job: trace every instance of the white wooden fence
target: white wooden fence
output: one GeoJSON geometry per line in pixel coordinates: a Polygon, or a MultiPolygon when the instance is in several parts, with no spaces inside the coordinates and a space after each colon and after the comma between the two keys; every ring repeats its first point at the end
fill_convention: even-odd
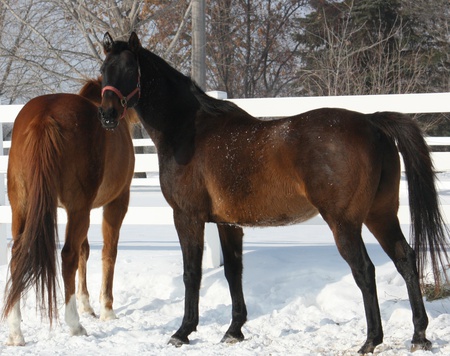
{"type": "MultiPolygon", "coordinates": [[[[378,111],[396,111],[406,113],[450,113],[450,93],[438,93],[436,94],[420,94],[361,96],[285,98],[244,99],[235,99],[231,100],[254,116],[261,117],[280,117],[292,115],[309,110],[322,107],[338,107],[368,113],[378,111]]],[[[5,179],[8,156],[3,154],[3,148],[10,148],[10,141],[0,140],[0,265],[7,262],[7,227],[11,222],[11,210],[6,198],[5,179]]],[[[134,225],[166,225],[173,224],[172,213],[171,209],[167,207],[130,207],[123,223],[134,225]],[[145,210],[146,219],[136,218],[144,215],[142,210],[145,210]]],[[[205,234],[206,245],[204,267],[214,267],[220,265],[220,247],[215,226],[207,223],[205,234]]],[[[135,172],[158,172],[157,154],[136,154],[135,172]]],[[[0,105],[0,136],[3,137],[2,130],[2,123],[12,123],[23,105],[0,105]]],[[[433,160],[438,171],[450,171],[450,152],[433,152],[433,160]]],[[[450,146],[450,137],[429,137],[426,141],[431,145],[450,146]]],[[[140,185],[159,184],[158,178],[139,178],[133,180],[132,185],[140,185]]],[[[91,212],[91,224],[101,224],[102,209],[96,209],[91,212]]],[[[409,211],[407,207],[401,207],[399,214],[400,220],[405,223],[409,223],[409,211]]],[[[153,146],[151,139],[132,140],[135,146],[153,146]]],[[[66,223],[66,215],[61,208],[58,212],[58,223],[66,223]]],[[[223,99],[225,94],[221,92],[209,92],[211,96],[223,99]]],[[[324,223],[321,218],[310,220],[310,224],[324,223]]],[[[450,211],[449,206],[444,206],[444,211],[450,219],[450,211]]]]}

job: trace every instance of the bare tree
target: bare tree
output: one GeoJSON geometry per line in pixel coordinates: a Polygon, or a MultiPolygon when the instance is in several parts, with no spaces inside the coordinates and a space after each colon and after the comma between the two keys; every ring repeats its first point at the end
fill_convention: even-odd
{"type": "MultiPolygon", "coordinates": [[[[177,0],[168,2],[161,0],[109,0],[102,2],[91,0],[0,0],[7,14],[9,26],[16,28],[23,27],[23,40],[14,41],[18,38],[11,35],[8,41],[0,43],[0,57],[9,59],[12,65],[9,72],[16,78],[15,88],[2,89],[12,101],[23,102],[34,96],[48,92],[76,92],[85,78],[97,75],[100,62],[103,58],[101,43],[103,35],[107,30],[116,38],[126,39],[131,31],[137,31],[144,45],[170,62],[177,69],[186,74],[190,74],[191,64],[192,22],[189,16],[193,0],[177,0]],[[13,97],[13,92],[20,94],[13,97]]],[[[207,4],[207,89],[225,89],[231,97],[275,96],[292,94],[288,87],[294,76],[295,68],[295,51],[297,43],[291,40],[292,16],[300,11],[306,0],[218,0],[207,4]]]]}
{"type": "Polygon", "coordinates": [[[306,2],[302,0],[269,0],[265,1],[247,0],[218,0],[210,4],[207,47],[208,53],[209,87],[226,91],[230,97],[262,97],[267,96],[292,95],[289,86],[295,75],[295,56],[297,43],[292,40],[291,35],[293,17],[302,10],[306,2]]]}
{"type": "Polygon", "coordinates": [[[50,92],[77,92],[83,80],[97,75],[103,57],[101,43],[104,33],[108,30],[115,38],[126,39],[132,31],[138,31],[145,45],[151,42],[153,34],[158,33],[157,22],[161,23],[180,9],[183,14],[188,2],[184,0],[178,0],[169,2],[160,0],[149,1],[129,0],[110,0],[102,2],[91,0],[0,0],[2,24],[0,51],[1,62],[5,69],[0,88],[10,102],[23,102],[34,96],[50,92]]]}
{"type": "MultiPolygon", "coordinates": [[[[0,4],[2,8],[2,23],[1,34],[0,53],[3,72],[2,81],[2,90],[3,98],[8,98],[8,102],[12,102],[23,97],[30,97],[36,95],[36,87],[45,87],[48,83],[48,77],[39,70],[50,62],[50,58],[44,59],[42,50],[34,46],[34,39],[39,32],[35,29],[45,20],[44,16],[39,17],[34,14],[34,2],[20,3],[10,1],[2,0],[0,4]]],[[[51,47],[47,41],[46,48],[51,47]]],[[[53,70],[56,67],[53,61],[53,70]]],[[[42,10],[48,10],[44,6],[42,10]]]]}
{"type": "MultiPolygon", "coordinates": [[[[448,18],[450,7],[449,1],[439,0],[431,3],[427,1],[392,0],[380,2],[375,2],[368,0],[345,0],[340,2],[330,1],[315,2],[315,9],[299,20],[299,27],[296,38],[299,42],[299,67],[296,94],[306,96],[404,93],[448,91],[450,70],[448,18]]],[[[434,134],[449,135],[449,115],[434,114],[415,115],[424,129],[434,134]]]]}
{"type": "MultiPolygon", "coordinates": [[[[20,24],[12,37],[12,28],[8,27],[9,21],[7,7],[0,3],[0,43],[11,43],[10,50],[2,53],[3,60],[0,63],[0,71],[1,75],[0,80],[0,98],[4,98],[3,94],[7,91],[12,95],[2,104],[11,104],[15,99],[17,94],[14,89],[14,82],[12,74],[13,70],[14,58],[20,43],[23,39],[23,35],[25,24],[20,24]]],[[[18,67],[16,72],[19,72],[18,67]]]]}

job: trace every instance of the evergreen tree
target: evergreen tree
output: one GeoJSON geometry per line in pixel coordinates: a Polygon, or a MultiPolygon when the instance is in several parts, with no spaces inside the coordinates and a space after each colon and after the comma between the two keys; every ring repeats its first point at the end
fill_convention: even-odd
{"type": "Polygon", "coordinates": [[[307,16],[298,19],[299,30],[294,38],[300,43],[301,70],[299,74],[299,93],[309,95],[373,94],[442,91],[448,91],[449,53],[447,20],[450,5],[444,0],[438,0],[432,4],[422,1],[413,2],[402,0],[345,0],[341,2],[322,0],[310,0],[311,11],[307,16]]]}

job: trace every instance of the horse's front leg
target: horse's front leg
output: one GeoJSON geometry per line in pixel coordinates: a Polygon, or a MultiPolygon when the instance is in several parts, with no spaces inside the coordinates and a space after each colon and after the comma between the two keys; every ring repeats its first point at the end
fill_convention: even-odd
{"type": "Polygon", "coordinates": [[[197,219],[186,214],[174,211],[174,220],[182,251],[183,259],[183,279],[185,286],[185,309],[182,324],[178,330],[171,338],[169,343],[178,347],[189,342],[188,336],[196,330],[199,320],[199,295],[202,273],[202,260],[204,244],[204,222],[197,219]]]}
{"type": "Polygon", "coordinates": [[[102,228],[103,238],[102,261],[103,268],[102,279],[102,283],[100,297],[101,308],[100,317],[101,320],[112,320],[117,318],[113,309],[113,283],[115,266],[117,254],[120,229],[124,218],[128,208],[129,196],[129,191],[127,191],[114,201],[104,206],[102,228]]]}
{"type": "Polygon", "coordinates": [[[228,282],[232,301],[232,319],[231,324],[221,341],[223,342],[232,343],[244,340],[244,336],[241,330],[247,318],[247,311],[244,299],[242,284],[242,279],[243,265],[242,260],[243,238],[243,230],[239,227],[228,225],[218,225],[218,229],[224,258],[224,270],[226,278],[228,282]]]}
{"type": "Polygon", "coordinates": [[[81,246],[86,237],[89,226],[89,217],[90,209],[86,208],[73,212],[67,212],[68,220],[66,227],[66,238],[64,246],[61,253],[62,259],[62,272],[65,290],[65,320],[70,329],[71,335],[87,335],[85,328],[80,323],[76,304],[75,289],[75,278],[79,262],[81,246]]]}

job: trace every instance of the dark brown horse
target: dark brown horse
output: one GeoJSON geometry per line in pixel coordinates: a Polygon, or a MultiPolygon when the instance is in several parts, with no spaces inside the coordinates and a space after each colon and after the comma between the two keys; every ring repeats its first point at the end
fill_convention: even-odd
{"type": "Polygon", "coordinates": [[[181,326],[169,342],[177,346],[190,342],[188,336],[196,329],[199,319],[199,294],[205,222],[217,222],[224,259],[224,271],[229,284],[232,302],[232,322],[222,341],[233,342],[245,339],[240,329],[246,321],[247,314],[242,288],[242,226],[278,226],[302,222],[320,213],[332,231],[339,251],[350,267],[355,280],[362,292],[367,320],[367,339],[358,352],[369,353],[384,340],[375,283],[375,269],[366,251],[361,235],[363,223],[370,229],[405,280],[413,313],[414,334],[412,340],[413,348],[431,349],[431,343],[426,337],[427,317],[421,293],[418,269],[422,274],[426,255],[429,250],[435,278],[438,283],[441,264],[447,261],[445,228],[439,209],[430,154],[419,127],[409,118],[397,113],[378,113],[367,115],[346,110],[325,108],[274,121],[260,121],[231,103],[210,98],[188,78],[171,67],[159,57],[142,47],[134,32],[128,42],[115,41],[106,33],[103,45],[107,55],[102,67],[103,86],[117,89],[104,94],[100,111],[105,122],[117,121],[123,110],[119,99],[133,91],[141,83],[141,96],[135,108],[157,148],[159,158],[161,190],[174,212],[174,220],[183,253],[185,293],[185,311],[181,326]],[[415,251],[410,247],[401,231],[398,218],[400,169],[399,150],[403,155],[408,181],[415,251]]]}
{"type": "MultiPolygon", "coordinates": [[[[127,123],[120,125],[113,131],[104,129],[98,117],[98,105],[101,100],[101,79],[88,82],[79,93],[84,96],[69,94],[54,94],[37,97],[29,101],[19,113],[14,123],[7,175],[8,193],[12,211],[12,229],[13,243],[10,267],[10,277],[6,289],[3,316],[8,316],[9,328],[8,345],[21,345],[25,343],[21,330],[20,298],[32,285],[36,288],[38,304],[42,311],[47,310],[50,320],[57,315],[56,281],[57,273],[57,206],[64,207],[68,217],[64,245],[62,251],[62,271],[65,294],[65,318],[72,334],[82,335],[87,333],[80,323],[75,294],[75,277],[78,268],[78,299],[80,312],[94,314],[89,302],[89,295],[86,283],[86,263],[89,256],[89,246],[87,238],[91,209],[103,206],[103,223],[102,227],[104,243],[102,254],[103,274],[100,299],[101,303],[100,319],[105,320],[114,318],[112,286],[120,227],[128,208],[131,181],[134,169],[134,152],[130,132],[132,115],[126,117],[127,123]]],[[[117,121],[110,128],[116,127],[117,121]]]]}

